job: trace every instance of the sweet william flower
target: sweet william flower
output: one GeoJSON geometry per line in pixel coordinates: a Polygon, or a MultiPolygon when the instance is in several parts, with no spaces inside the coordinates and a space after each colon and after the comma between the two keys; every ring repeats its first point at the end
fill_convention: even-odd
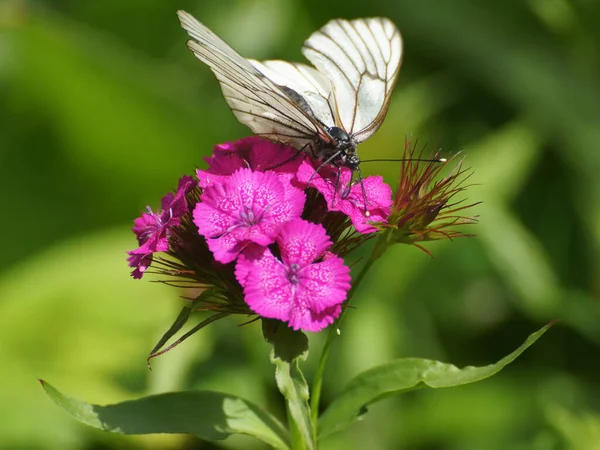
{"type": "MultiPolygon", "coordinates": [[[[350,288],[349,270],[342,259],[369,239],[377,240],[369,263],[378,258],[391,244],[399,242],[417,245],[420,241],[465,235],[448,229],[452,225],[472,223],[475,219],[457,216],[456,212],[464,208],[450,202],[454,195],[463,190],[464,171],[459,167],[444,179],[436,181],[443,165],[409,161],[403,163],[396,194],[392,201],[390,188],[378,177],[363,178],[364,193],[359,183],[351,184],[351,170],[324,166],[316,173],[314,161],[296,149],[255,137],[215,146],[208,170],[197,170],[196,178],[182,177],[176,193],[163,197],[161,210],[155,213],[150,210],[135,221],[134,230],[140,247],[129,252],[128,260],[135,278],[141,278],[151,263],[155,272],[165,277],[162,282],[169,285],[188,288],[186,307],[152,352],[151,358],[179,344],[196,331],[214,321],[232,314],[279,320],[295,330],[319,332],[340,316],[350,288]],[[192,310],[209,311],[213,314],[162,351],[166,340],[180,329],[192,310]]],[[[414,147],[407,146],[405,158],[414,158],[414,147]]]]}
{"type": "Polygon", "coordinates": [[[298,181],[309,187],[313,187],[325,197],[329,212],[339,211],[348,216],[358,233],[365,234],[377,231],[373,223],[385,221],[389,215],[392,202],[392,190],[383,180],[381,176],[369,176],[363,179],[362,183],[352,183],[352,171],[343,167],[339,172],[331,167],[323,167],[316,174],[314,166],[305,161],[300,164],[297,174],[298,181]]]}
{"type": "Polygon", "coordinates": [[[341,305],[345,301],[350,285],[349,268],[344,265],[343,259],[328,251],[332,244],[323,227],[301,219],[296,219],[285,224],[281,229],[276,239],[278,256],[269,248],[251,246],[238,259],[235,274],[244,291],[244,297],[251,310],[263,317],[277,319],[287,323],[292,329],[316,332],[330,324],[341,314],[341,305]]]}
{"type": "Polygon", "coordinates": [[[134,221],[133,231],[137,236],[139,247],[128,252],[128,258],[129,266],[134,268],[131,274],[136,279],[140,279],[152,262],[154,253],[161,252],[166,252],[170,249],[168,240],[171,227],[179,225],[180,218],[187,212],[186,194],[197,184],[194,178],[189,176],[184,176],[179,181],[176,193],[169,193],[162,199],[160,212],[154,213],[150,208],[134,221]]]}
{"type": "Polygon", "coordinates": [[[244,248],[253,242],[264,247],[274,242],[281,226],[289,221],[300,217],[305,203],[305,194],[290,183],[289,178],[279,177],[274,171],[255,172],[250,169],[239,169],[221,182],[210,185],[205,189],[194,210],[194,222],[198,228],[199,233],[207,239],[208,246],[217,261],[224,264],[234,261],[244,248]]]}

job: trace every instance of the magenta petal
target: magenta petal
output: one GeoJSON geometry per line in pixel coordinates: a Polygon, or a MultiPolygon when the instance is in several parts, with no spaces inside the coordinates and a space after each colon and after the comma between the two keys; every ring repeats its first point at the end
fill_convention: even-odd
{"type": "Polygon", "coordinates": [[[249,138],[244,139],[233,142],[229,142],[215,146],[211,157],[204,157],[209,167],[205,170],[198,169],[196,173],[200,187],[205,188],[214,184],[218,184],[224,182],[230,174],[241,168],[248,167],[247,159],[250,150],[255,143],[260,139],[254,136],[249,138]]]}
{"type": "Polygon", "coordinates": [[[197,170],[197,176],[200,187],[204,188],[224,181],[224,177],[231,175],[240,168],[249,168],[257,172],[274,171],[278,173],[295,173],[298,166],[305,158],[306,154],[294,148],[255,136],[251,136],[234,142],[229,142],[215,146],[212,157],[204,157],[209,167],[205,170],[197,170]]]}
{"type": "Polygon", "coordinates": [[[311,263],[325,252],[332,244],[324,228],[320,225],[314,224],[301,219],[297,219],[285,225],[281,230],[277,240],[278,245],[281,251],[283,261],[287,264],[297,264],[304,266],[311,263]]]}
{"type": "Polygon", "coordinates": [[[340,314],[342,310],[342,305],[335,305],[319,313],[315,313],[306,308],[296,308],[290,315],[289,323],[290,327],[296,330],[300,329],[304,331],[315,332],[321,331],[324,328],[333,323],[340,314]]]}
{"type": "Polygon", "coordinates": [[[227,232],[235,223],[235,218],[228,214],[214,208],[210,203],[198,202],[195,207],[193,213],[193,220],[199,230],[199,234],[208,238],[213,238],[221,235],[227,232]]]}
{"type": "Polygon", "coordinates": [[[380,222],[386,220],[389,214],[392,201],[392,190],[383,180],[381,176],[369,176],[362,180],[367,200],[365,205],[365,199],[360,183],[356,183],[351,186],[350,192],[346,192],[351,175],[351,171],[344,167],[340,173],[340,179],[337,181],[338,173],[329,167],[323,167],[319,173],[315,173],[315,169],[305,161],[298,169],[297,176],[299,182],[306,184],[310,181],[310,185],[319,191],[326,200],[329,211],[341,211],[349,217],[357,231],[364,234],[377,231],[369,222],[380,222]],[[365,206],[368,213],[365,215],[365,206]]]}
{"type": "Polygon", "coordinates": [[[300,216],[304,207],[305,197],[304,193],[291,185],[287,179],[280,178],[275,172],[254,172],[250,169],[239,169],[221,183],[208,186],[200,197],[201,202],[196,205],[192,216],[200,235],[210,239],[209,247],[219,262],[231,262],[250,242],[265,246],[273,243],[283,224],[300,216]]]}
{"type": "Polygon", "coordinates": [[[261,222],[260,224],[248,227],[242,227],[231,230],[231,235],[240,241],[248,241],[248,243],[254,243],[263,246],[267,246],[273,242],[273,236],[275,236],[279,230],[280,224],[275,224],[267,222],[261,222]]]}
{"type": "Polygon", "coordinates": [[[229,175],[241,168],[248,167],[247,161],[249,153],[253,146],[260,142],[260,138],[253,136],[233,142],[229,142],[215,146],[213,152],[213,156],[204,158],[209,167],[207,172],[216,175],[229,175]]]}
{"type": "Polygon", "coordinates": [[[150,214],[143,212],[141,217],[135,218],[132,230],[136,235],[140,246],[144,244],[152,235],[156,229],[156,219],[154,214],[150,214]]]}
{"type": "Polygon", "coordinates": [[[345,301],[347,292],[350,288],[350,277],[349,273],[350,269],[344,265],[344,260],[330,252],[322,262],[312,264],[302,269],[298,276],[300,288],[296,294],[297,302],[308,306],[311,311],[318,313],[337,304],[341,304],[345,301]]]}
{"type": "Polygon", "coordinates": [[[185,196],[192,189],[196,183],[193,177],[189,176],[183,176],[179,181],[177,190],[175,194],[171,193],[167,194],[161,201],[162,211],[161,218],[164,224],[173,218],[178,218],[187,212],[187,204],[185,196]]]}
{"type": "MultiPolygon", "coordinates": [[[[223,217],[219,218],[208,218],[213,223],[220,227],[222,226],[226,227],[233,223],[238,215],[243,206],[236,186],[231,183],[231,177],[227,177],[226,181],[223,183],[216,184],[205,189],[200,197],[200,201],[197,205],[195,209],[202,205],[202,212],[216,211],[223,217]],[[218,225],[225,217],[228,217],[229,224],[218,225]]],[[[199,215],[195,213],[195,218],[199,215]]],[[[204,218],[199,216],[198,219],[204,218]]],[[[197,222],[196,225],[200,226],[197,222]]]]}
{"type": "Polygon", "coordinates": [[[276,205],[275,206],[272,211],[272,216],[280,216],[279,222],[288,221],[301,215],[306,201],[306,195],[303,189],[292,184],[293,178],[293,174],[277,174],[277,177],[282,184],[284,191],[284,202],[276,205]]]}
{"type": "Polygon", "coordinates": [[[207,239],[207,244],[215,259],[217,261],[223,264],[227,264],[235,260],[242,251],[243,251],[247,244],[245,241],[240,241],[230,234],[227,234],[215,239],[207,239]]]}
{"type": "Polygon", "coordinates": [[[292,300],[293,296],[292,287],[287,278],[285,268],[281,262],[274,257],[270,251],[266,250],[260,259],[251,260],[242,255],[238,260],[236,271],[241,276],[246,276],[244,288],[245,300],[251,310],[263,317],[287,321],[290,311],[293,306],[292,300]]]}
{"type": "Polygon", "coordinates": [[[312,184],[311,176],[314,180],[314,178],[319,177],[319,174],[315,172],[315,168],[305,159],[300,165],[296,173],[297,179],[302,183],[307,184],[310,179],[312,184]]]}
{"type": "Polygon", "coordinates": [[[228,179],[229,175],[222,175],[214,174],[208,171],[197,169],[196,171],[196,175],[198,179],[198,183],[200,187],[204,189],[211,185],[223,183],[224,181],[228,179]]]}
{"type": "Polygon", "coordinates": [[[275,318],[289,323],[291,327],[308,331],[318,331],[332,322],[341,313],[341,304],[345,301],[350,285],[349,269],[344,263],[343,259],[326,251],[332,244],[323,227],[300,219],[295,219],[283,225],[276,241],[281,253],[281,260],[275,257],[269,249],[246,251],[239,257],[236,269],[236,277],[244,289],[245,300],[252,310],[263,317],[275,318]]]}
{"type": "Polygon", "coordinates": [[[264,247],[258,245],[250,244],[244,249],[243,253],[239,256],[237,264],[236,263],[235,274],[236,278],[242,287],[245,287],[246,281],[248,276],[252,269],[254,262],[262,258],[264,253],[264,252],[268,250],[264,247]],[[243,263],[239,264],[241,260],[243,263]]]}
{"type": "Polygon", "coordinates": [[[152,254],[156,252],[168,252],[169,245],[170,228],[178,226],[181,218],[188,210],[186,195],[195,187],[196,183],[193,177],[183,176],[179,181],[176,193],[170,193],[162,198],[162,210],[158,213],[153,213],[148,207],[148,213],[144,213],[134,221],[133,231],[138,238],[139,248],[129,252],[130,257],[128,260],[130,267],[137,267],[132,273],[133,278],[141,278],[143,274],[152,261],[152,254]]]}
{"type": "Polygon", "coordinates": [[[382,177],[378,176],[370,176],[362,180],[368,201],[368,205],[369,216],[365,216],[362,190],[360,185],[356,184],[352,186],[351,191],[347,198],[340,202],[340,210],[349,216],[354,226],[359,233],[367,234],[378,230],[368,222],[380,222],[386,220],[390,212],[390,208],[392,203],[392,191],[389,185],[384,182],[382,177]]]}
{"type": "Polygon", "coordinates": [[[144,273],[151,264],[153,260],[153,253],[133,253],[136,251],[128,252],[129,256],[127,259],[130,267],[135,268],[131,273],[131,274],[134,279],[141,279],[144,273]]]}
{"type": "Polygon", "coordinates": [[[265,139],[261,139],[252,147],[249,153],[249,158],[250,166],[255,170],[260,171],[264,171],[268,170],[278,172],[295,173],[298,167],[304,159],[306,154],[297,149],[265,139]]]}

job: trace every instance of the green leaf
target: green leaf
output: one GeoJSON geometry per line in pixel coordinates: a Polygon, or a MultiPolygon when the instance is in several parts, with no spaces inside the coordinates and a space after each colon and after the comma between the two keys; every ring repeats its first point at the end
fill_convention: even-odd
{"type": "Polygon", "coordinates": [[[598,448],[598,444],[600,441],[600,415],[595,412],[586,410],[582,408],[575,412],[570,410],[564,406],[557,404],[551,404],[546,407],[546,416],[549,422],[553,425],[564,440],[568,444],[567,448],[574,450],[582,450],[598,448]]]}
{"type": "Polygon", "coordinates": [[[90,404],[63,394],[47,383],[40,380],[45,391],[55,403],[78,420],[95,428],[115,433],[128,434],[181,433],[193,434],[203,439],[212,440],[222,440],[233,434],[243,434],[253,436],[277,449],[288,449],[286,431],[279,421],[255,405],[239,397],[212,391],[194,391],[169,393],[145,397],[112,405],[103,406],[90,404]]]}
{"type": "Polygon", "coordinates": [[[202,301],[203,297],[210,293],[210,291],[204,291],[199,297],[191,303],[184,306],[171,326],[163,335],[151,351],[148,360],[166,344],[170,338],[174,336],[187,322],[191,314],[200,303],[202,301]]]}
{"type": "Polygon", "coordinates": [[[309,395],[308,385],[299,367],[299,360],[306,360],[308,353],[308,339],[302,332],[293,330],[281,322],[273,320],[263,320],[263,333],[266,340],[274,346],[271,355],[271,361],[276,367],[276,381],[278,388],[287,402],[288,412],[293,420],[293,426],[297,427],[297,431],[304,442],[305,449],[316,449],[315,434],[311,419],[310,410],[308,403],[309,395]]]}
{"type": "Polygon", "coordinates": [[[370,369],[354,378],[326,410],[319,421],[318,428],[320,438],[344,429],[366,412],[366,406],[385,397],[426,387],[435,388],[441,388],[458,386],[479,381],[494,375],[519,356],[553,325],[550,323],[538,331],[530,335],[524,343],[513,352],[496,363],[481,367],[468,366],[460,369],[453,365],[436,361],[417,358],[404,358],[370,369]]]}
{"type": "Polygon", "coordinates": [[[214,295],[211,290],[206,290],[195,300],[191,303],[185,306],[180,312],[178,316],[170,327],[161,338],[151,351],[147,359],[148,364],[148,368],[151,368],[150,364],[150,360],[167,352],[180,344],[195,333],[211,323],[228,316],[230,313],[219,313],[212,315],[195,326],[166,348],[163,348],[171,337],[173,337],[187,322],[191,314],[197,306],[203,303],[205,299],[214,295]]]}

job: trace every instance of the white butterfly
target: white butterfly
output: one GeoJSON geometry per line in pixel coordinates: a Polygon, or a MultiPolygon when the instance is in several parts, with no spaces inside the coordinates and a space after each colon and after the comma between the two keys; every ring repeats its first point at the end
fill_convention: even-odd
{"type": "Polygon", "coordinates": [[[330,163],[337,167],[347,167],[360,174],[360,161],[356,149],[357,145],[371,136],[384,120],[400,67],[402,56],[402,41],[399,31],[388,18],[359,19],[350,21],[338,19],[329,22],[305,41],[302,51],[318,70],[303,64],[275,60],[261,62],[245,59],[205,26],[184,11],[177,11],[181,24],[191,37],[186,46],[213,71],[221,85],[224,97],[239,121],[249,127],[255,134],[290,145],[299,149],[308,149],[322,161],[322,166],[330,163]]]}

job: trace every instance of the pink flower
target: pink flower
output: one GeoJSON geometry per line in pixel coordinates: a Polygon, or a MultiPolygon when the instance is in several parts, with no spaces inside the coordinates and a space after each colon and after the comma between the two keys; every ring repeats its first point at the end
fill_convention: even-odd
{"type": "Polygon", "coordinates": [[[381,176],[371,176],[364,178],[362,182],[366,196],[366,208],[369,215],[365,214],[365,197],[362,190],[361,184],[357,182],[352,184],[348,193],[348,186],[351,181],[352,172],[344,167],[339,173],[339,181],[337,169],[324,167],[316,174],[313,166],[304,161],[300,166],[297,172],[298,181],[316,189],[323,195],[330,211],[340,211],[347,215],[358,232],[364,234],[375,232],[378,229],[371,225],[371,222],[381,222],[386,220],[389,214],[392,203],[392,190],[383,180],[381,176]]]}
{"type": "Polygon", "coordinates": [[[199,234],[207,238],[208,246],[217,261],[224,263],[232,262],[248,244],[255,243],[264,246],[273,243],[283,224],[300,216],[305,202],[305,194],[299,189],[292,186],[287,179],[281,178],[274,172],[254,172],[250,169],[239,169],[219,183],[209,185],[204,191],[193,212],[194,222],[198,228],[199,234]]]}
{"type": "Polygon", "coordinates": [[[350,286],[349,268],[344,265],[343,259],[327,251],[333,245],[323,227],[300,219],[296,219],[285,224],[282,228],[276,240],[281,257],[277,257],[267,248],[252,247],[239,256],[236,268],[236,277],[244,289],[245,300],[251,310],[263,317],[277,319],[288,323],[293,329],[316,332],[331,324],[338,317],[350,286]]]}
{"type": "Polygon", "coordinates": [[[195,186],[196,182],[193,177],[184,176],[179,181],[176,193],[170,193],[163,197],[161,204],[162,208],[160,212],[154,213],[149,207],[147,213],[142,213],[141,217],[135,219],[133,230],[138,239],[139,248],[128,252],[128,258],[129,266],[135,268],[131,274],[133,278],[140,279],[153,260],[153,253],[169,251],[169,241],[170,227],[179,225],[180,219],[188,210],[186,198],[186,194],[195,186]]]}
{"type": "Polygon", "coordinates": [[[263,172],[269,170],[280,173],[295,173],[298,167],[305,157],[304,153],[294,148],[255,136],[251,136],[234,142],[229,142],[215,146],[213,156],[204,158],[210,167],[206,170],[197,170],[197,175],[200,187],[205,188],[215,183],[223,182],[225,178],[240,168],[250,168],[255,171],[263,172]]]}

